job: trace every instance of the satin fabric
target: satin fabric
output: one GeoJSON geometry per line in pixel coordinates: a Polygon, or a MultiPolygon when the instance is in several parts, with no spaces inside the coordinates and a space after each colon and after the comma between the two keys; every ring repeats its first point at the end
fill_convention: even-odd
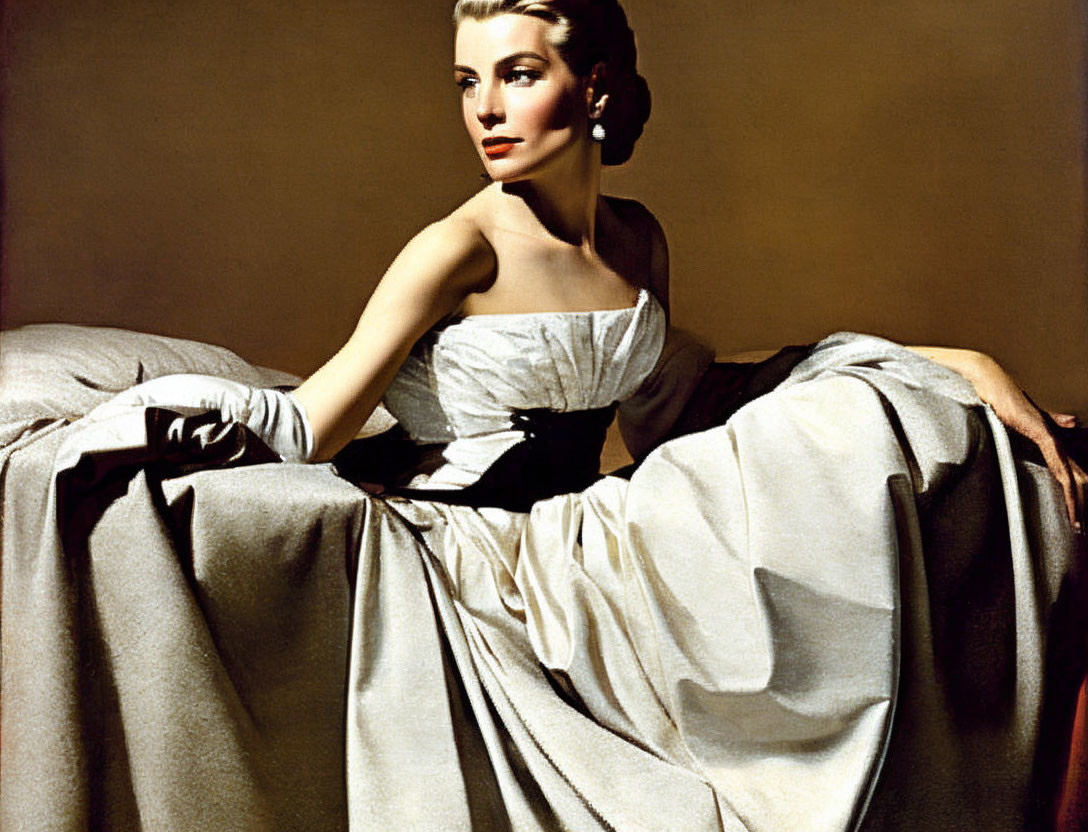
{"type": "Polygon", "coordinates": [[[841,336],[822,343],[777,391],[740,410],[726,426],[665,443],[627,482],[609,478],[583,492],[538,503],[527,517],[492,510],[397,501],[370,526],[355,594],[355,632],[381,634],[381,661],[368,650],[353,653],[349,684],[348,781],[352,828],[796,830],[977,828],[1022,830],[1038,817],[1029,789],[1044,705],[1044,620],[1055,599],[1032,576],[1058,575],[1069,563],[1072,544],[1052,482],[1018,473],[1002,429],[960,377],[880,339],[841,336]],[[969,592],[981,615],[947,608],[949,592],[981,565],[995,573],[969,592]],[[905,585],[908,590],[910,700],[901,703],[905,585]],[[973,725],[965,724],[959,701],[965,688],[987,693],[973,725]],[[963,679],[955,663],[987,661],[1008,672],[963,679]],[[419,559],[378,567],[368,554],[412,548],[419,559]],[[930,617],[957,616],[968,633],[933,633],[930,617]],[[404,568],[430,585],[430,594],[404,595],[404,568]],[[1025,520],[1018,494],[1021,479],[1042,513],[1025,520]],[[431,646],[419,654],[416,622],[425,620],[431,646]],[[464,708],[471,710],[471,743],[462,737],[464,708]],[[890,758],[895,776],[886,788],[879,775],[890,758]],[[450,660],[459,668],[455,685],[447,675],[450,660]]]}
{"type": "Polygon", "coordinates": [[[666,442],[626,482],[608,477],[585,491],[539,502],[529,514],[371,497],[335,476],[330,466],[265,463],[269,452],[245,430],[152,408],[90,426],[55,417],[26,421],[2,454],[3,616],[0,824],[6,829],[660,830],[1023,829],[1045,816],[1045,785],[1037,781],[1056,752],[1047,725],[1065,679],[1052,672],[1070,593],[1074,545],[1056,487],[1044,468],[1020,453],[957,377],[885,341],[844,336],[825,341],[778,389],[741,409],[727,425],[666,442]]]}
{"type": "Polygon", "coordinates": [[[412,438],[422,443],[448,442],[443,454],[446,465],[412,483],[413,487],[458,488],[471,484],[504,453],[524,438],[512,419],[515,411],[546,409],[561,412],[599,409],[630,398],[653,370],[662,351],[666,330],[664,310],[648,290],[642,289],[635,306],[609,310],[463,316],[454,319],[421,338],[385,394],[385,405],[412,438]]]}

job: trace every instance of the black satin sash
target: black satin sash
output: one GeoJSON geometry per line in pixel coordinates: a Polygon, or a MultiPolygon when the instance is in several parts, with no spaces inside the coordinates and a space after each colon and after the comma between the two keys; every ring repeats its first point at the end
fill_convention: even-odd
{"type": "Polygon", "coordinates": [[[397,496],[459,505],[490,506],[521,512],[528,512],[534,502],[560,494],[581,491],[600,478],[600,459],[608,428],[614,417],[617,403],[605,407],[587,410],[559,412],[541,408],[513,411],[510,427],[523,432],[524,438],[505,452],[471,485],[460,489],[409,488],[404,484],[417,474],[434,472],[443,462],[441,455],[444,445],[416,445],[403,432],[353,441],[333,462],[339,474],[367,489],[385,496],[397,496]]]}

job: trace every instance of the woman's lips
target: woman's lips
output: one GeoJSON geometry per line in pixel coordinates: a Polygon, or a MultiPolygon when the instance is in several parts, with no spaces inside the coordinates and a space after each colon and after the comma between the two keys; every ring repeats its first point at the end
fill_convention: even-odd
{"type": "Polygon", "coordinates": [[[483,149],[486,155],[490,157],[500,156],[508,152],[514,147],[516,140],[499,140],[483,145],[483,149]]]}

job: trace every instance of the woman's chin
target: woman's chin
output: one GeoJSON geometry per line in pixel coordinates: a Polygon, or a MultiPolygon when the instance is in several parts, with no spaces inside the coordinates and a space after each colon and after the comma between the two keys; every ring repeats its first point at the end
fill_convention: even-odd
{"type": "Polygon", "coordinates": [[[485,164],[484,168],[485,172],[492,182],[510,183],[523,180],[531,177],[531,170],[521,165],[493,164],[485,164]]]}
{"type": "Polygon", "coordinates": [[[587,166],[584,151],[573,143],[567,142],[550,147],[540,148],[530,154],[527,148],[519,147],[508,156],[504,155],[498,158],[489,158],[481,156],[485,172],[492,181],[507,184],[545,178],[551,179],[558,178],[581,179],[587,166]]]}

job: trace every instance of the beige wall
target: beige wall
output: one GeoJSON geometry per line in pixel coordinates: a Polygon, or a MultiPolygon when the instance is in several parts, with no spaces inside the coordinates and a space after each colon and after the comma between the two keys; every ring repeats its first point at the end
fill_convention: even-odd
{"type": "MultiPolygon", "coordinates": [[[[606,188],[642,199],[659,215],[671,239],[675,318],[729,351],[810,340],[838,327],[874,331],[908,342],[976,345],[1000,357],[1042,401],[1088,413],[1088,285],[1085,259],[1083,10],[1075,0],[932,0],[723,3],[718,0],[627,0],[656,103],[654,115],[630,165],[607,176],[606,188]]],[[[441,216],[478,187],[478,164],[459,127],[456,95],[449,77],[449,3],[321,2],[187,0],[18,0],[5,9],[8,73],[3,129],[5,176],[3,322],[68,321],[119,325],[223,343],[258,362],[306,373],[346,338],[370,289],[398,248],[424,223],[441,216]]]]}

